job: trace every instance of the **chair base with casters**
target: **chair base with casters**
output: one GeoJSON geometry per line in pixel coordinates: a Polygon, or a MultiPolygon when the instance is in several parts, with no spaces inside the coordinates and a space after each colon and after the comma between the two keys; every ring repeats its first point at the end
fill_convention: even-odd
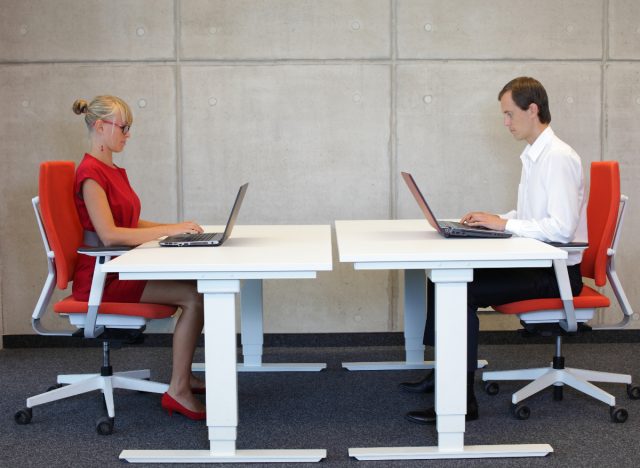
{"type": "Polygon", "coordinates": [[[113,394],[115,389],[120,389],[161,394],[167,391],[169,385],[162,383],[150,381],[150,370],[148,369],[118,372],[114,373],[110,363],[110,341],[103,341],[103,365],[98,374],[74,374],[58,375],[57,384],[51,387],[47,392],[27,398],[26,407],[18,411],[14,417],[16,422],[20,424],[27,424],[31,421],[33,414],[33,407],[90,392],[100,390],[104,398],[106,414],[96,421],[96,431],[101,435],[108,435],[113,433],[115,418],[115,410],[113,394]]]}
{"type": "Polygon", "coordinates": [[[79,221],[73,198],[73,185],[76,166],[71,162],[54,161],[42,163],[40,169],[39,196],[31,199],[47,257],[48,274],[31,318],[32,326],[38,334],[48,336],[65,336],[102,342],[102,364],[98,373],[70,375],[58,375],[57,384],[44,393],[27,398],[26,407],[15,413],[14,418],[18,424],[27,424],[33,419],[33,407],[98,390],[103,394],[106,414],[96,422],[96,431],[102,435],[112,434],[114,428],[115,410],[113,393],[115,388],[154,393],[165,393],[168,388],[168,384],[150,381],[150,370],[146,369],[114,373],[110,363],[110,350],[112,344],[141,342],[148,320],[169,318],[176,313],[178,307],[163,304],[102,302],[102,295],[106,277],[101,266],[115,256],[124,254],[130,247],[83,247],[83,230],[79,221]],[[58,316],[67,318],[76,331],[51,331],[42,326],[42,320],[49,308],[55,288],[66,290],[72,278],[79,253],[97,258],[88,301],[79,301],[70,296],[53,304],[53,310],[58,316]]]}
{"type": "MultiPolygon", "coordinates": [[[[106,328],[97,340],[102,341],[102,365],[99,373],[87,374],[65,374],[57,376],[57,383],[46,392],[27,398],[26,407],[15,413],[14,420],[19,424],[29,424],[33,416],[33,407],[98,390],[103,394],[106,414],[96,420],[96,431],[101,435],[109,435],[113,433],[115,420],[114,389],[119,389],[162,394],[168,390],[168,384],[151,381],[149,369],[114,372],[110,362],[110,352],[112,345],[139,343],[143,341],[143,332],[148,318],[136,315],[128,316],[108,314],[114,309],[125,305],[118,303],[103,303],[95,325],[106,328]],[[118,328],[109,328],[117,324],[118,328]],[[103,306],[107,313],[102,311],[103,306]]],[[[75,313],[80,303],[68,297],[54,305],[54,311],[69,317],[70,323],[80,328],[72,335],[84,340],[84,326],[88,314],[75,313]]],[[[175,314],[175,307],[144,304],[126,304],[127,311],[137,313],[145,313],[145,309],[149,309],[153,318],[165,318],[175,314]]]]}
{"type": "MultiPolygon", "coordinates": [[[[530,407],[522,403],[525,399],[550,387],[553,387],[553,399],[558,401],[563,400],[564,386],[569,386],[608,405],[612,421],[619,423],[626,422],[628,415],[627,409],[616,406],[616,400],[614,396],[590,382],[626,384],[628,396],[632,399],[640,399],[640,386],[634,386],[630,375],[605,372],[565,367],[565,359],[562,353],[562,336],[567,334],[560,331],[550,332],[550,327],[545,327],[543,322],[537,322],[538,326],[542,325],[542,335],[555,334],[556,350],[549,367],[535,368],[504,371],[492,371],[484,372],[482,376],[486,393],[490,395],[497,395],[499,391],[498,381],[530,381],[529,384],[512,394],[512,414],[518,419],[524,420],[529,418],[531,413],[530,407]]],[[[589,311],[580,310],[578,314],[579,329],[583,330],[588,329],[584,322],[593,316],[593,310],[589,311]]],[[[535,333],[535,326],[532,322],[522,322],[527,334],[535,333]]],[[[537,312],[530,315],[536,315],[536,319],[540,319],[542,312],[537,312]]],[[[554,310],[551,314],[558,314],[554,310]]]]}
{"type": "MultiPolygon", "coordinates": [[[[556,349],[550,367],[507,371],[484,372],[485,391],[492,395],[498,394],[499,386],[495,381],[516,380],[531,380],[529,384],[512,395],[512,407],[514,415],[520,419],[528,419],[531,410],[521,402],[546,388],[553,387],[554,400],[562,400],[564,387],[569,386],[608,405],[612,421],[620,423],[627,421],[628,412],[623,408],[617,406],[615,397],[590,382],[597,382],[625,384],[630,399],[640,399],[640,387],[633,385],[630,375],[580,369],[565,367],[565,360],[562,354],[562,336],[579,333],[588,328],[585,323],[594,317],[596,309],[609,307],[611,302],[609,298],[585,284],[578,296],[572,296],[565,260],[554,260],[553,264],[560,293],[560,298],[531,299],[494,306],[495,311],[505,314],[517,315],[527,332],[555,337],[556,349]]],[[[569,252],[583,251],[580,272],[583,277],[593,280],[595,287],[603,287],[608,281],[623,313],[623,320],[612,326],[593,327],[604,329],[621,329],[625,327],[634,313],[622,287],[615,268],[615,257],[628,198],[620,193],[620,180],[618,163],[614,161],[599,161],[591,164],[591,187],[587,208],[587,223],[589,244],[572,243],[555,245],[569,252]]]]}

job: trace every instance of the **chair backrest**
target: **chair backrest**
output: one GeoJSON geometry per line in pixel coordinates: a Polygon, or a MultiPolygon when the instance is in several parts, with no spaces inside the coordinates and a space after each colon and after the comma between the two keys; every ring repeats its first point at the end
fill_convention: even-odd
{"type": "Polygon", "coordinates": [[[74,200],[75,163],[71,161],[48,161],[40,164],[39,188],[40,209],[46,235],[51,249],[55,255],[56,281],[59,289],[66,289],[69,281],[72,281],[78,256],[77,249],[82,245],[83,237],[83,229],[80,223],[74,200]]]}
{"type": "Polygon", "coordinates": [[[584,277],[592,278],[597,286],[603,286],[606,282],[607,265],[609,260],[607,250],[611,247],[617,224],[620,206],[620,185],[619,166],[617,161],[602,161],[591,163],[591,175],[590,190],[587,208],[588,241],[589,246],[584,253],[581,265],[581,272],[584,277]]]}

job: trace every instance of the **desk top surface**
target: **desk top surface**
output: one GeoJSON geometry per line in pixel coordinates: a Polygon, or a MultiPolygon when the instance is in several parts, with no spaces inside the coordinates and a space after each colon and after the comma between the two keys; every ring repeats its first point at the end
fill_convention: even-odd
{"type": "MultiPolygon", "coordinates": [[[[293,271],[326,271],[332,269],[331,229],[330,225],[284,225],[260,226],[236,225],[229,239],[221,247],[160,247],[157,241],[148,242],[103,265],[103,271],[108,272],[134,273],[157,272],[239,272],[252,271],[256,272],[293,271]]],[[[225,226],[203,226],[206,232],[220,232],[225,226]]]]}
{"type": "Polygon", "coordinates": [[[515,237],[505,239],[495,238],[488,239],[460,238],[445,238],[439,235],[424,219],[421,220],[375,220],[339,221],[335,222],[340,262],[430,262],[491,261],[546,260],[567,259],[566,252],[534,239],[515,237]]]}

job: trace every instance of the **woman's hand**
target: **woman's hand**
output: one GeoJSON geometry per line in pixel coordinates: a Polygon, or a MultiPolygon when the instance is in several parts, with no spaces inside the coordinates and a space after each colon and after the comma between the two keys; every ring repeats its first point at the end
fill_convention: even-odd
{"type": "Polygon", "coordinates": [[[484,212],[469,212],[461,218],[460,222],[471,227],[483,227],[494,230],[504,231],[506,226],[507,220],[502,218],[497,215],[484,212]]]}
{"type": "Polygon", "coordinates": [[[200,225],[192,221],[185,221],[180,223],[174,224],[164,225],[167,229],[167,235],[172,235],[185,233],[192,234],[202,233],[203,229],[200,225]]]}

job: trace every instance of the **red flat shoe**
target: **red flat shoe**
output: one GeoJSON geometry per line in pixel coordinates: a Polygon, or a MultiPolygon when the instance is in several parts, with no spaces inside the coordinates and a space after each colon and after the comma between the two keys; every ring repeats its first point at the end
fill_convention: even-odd
{"type": "Polygon", "coordinates": [[[194,394],[205,394],[206,392],[206,387],[191,387],[191,392],[194,394]]]}
{"type": "Polygon", "coordinates": [[[196,412],[188,409],[178,402],[167,393],[164,393],[161,400],[161,405],[169,414],[171,416],[173,412],[179,413],[192,420],[206,420],[206,411],[200,412],[196,412]]]}

